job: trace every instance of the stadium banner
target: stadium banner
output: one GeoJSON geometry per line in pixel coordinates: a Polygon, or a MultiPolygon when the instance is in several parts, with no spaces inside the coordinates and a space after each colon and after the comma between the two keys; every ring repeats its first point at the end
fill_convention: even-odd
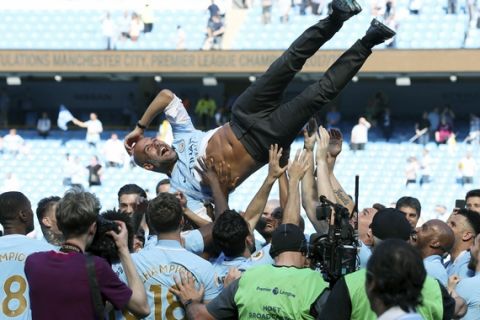
{"type": "MultiPolygon", "coordinates": [[[[219,74],[256,73],[263,73],[272,61],[281,55],[282,51],[48,51],[2,50],[0,54],[0,72],[37,73],[142,73],[150,74],[157,73],[165,74],[170,73],[174,74],[211,73],[219,74]]],[[[480,50],[376,50],[372,55],[361,70],[362,72],[385,73],[402,73],[457,72],[480,72],[480,50]]],[[[304,72],[311,73],[324,72],[344,51],[322,50],[306,62],[304,72]]]]}

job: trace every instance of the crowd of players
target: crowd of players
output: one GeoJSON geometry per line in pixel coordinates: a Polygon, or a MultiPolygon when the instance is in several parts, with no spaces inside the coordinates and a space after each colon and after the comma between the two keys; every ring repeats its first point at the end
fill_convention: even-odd
{"type": "Polygon", "coordinates": [[[5,234],[0,238],[1,294],[3,317],[21,319],[98,319],[101,313],[116,319],[130,319],[148,317],[152,319],[173,319],[187,317],[193,319],[271,318],[282,319],[313,318],[322,319],[374,319],[382,314],[403,314],[416,312],[426,319],[450,319],[462,316],[466,319],[478,319],[480,239],[480,189],[466,193],[466,208],[456,208],[446,223],[439,220],[429,220],[417,227],[422,205],[414,197],[403,197],[397,201],[395,209],[376,204],[354,215],[354,205],[341,188],[333,188],[325,180],[334,180],[333,169],[335,158],[341,150],[341,134],[335,130],[328,132],[320,126],[317,134],[305,133],[304,151],[296,153],[288,168],[280,166],[281,150],[273,145],[269,154],[268,175],[245,212],[238,213],[228,207],[228,200],[220,189],[220,181],[228,175],[228,170],[218,170],[219,165],[207,159],[200,161],[198,170],[203,182],[214,191],[214,207],[207,205],[207,213],[213,222],[200,218],[188,208],[185,196],[181,192],[170,193],[169,180],[158,182],[156,199],[148,199],[144,190],[135,184],[125,185],[118,192],[118,209],[101,212],[101,205],[94,194],[73,189],[63,196],[42,199],[37,205],[36,214],[45,240],[38,240],[27,237],[33,229],[33,214],[29,199],[20,192],[7,192],[0,195],[0,220],[5,234]],[[300,202],[317,232],[324,233],[329,229],[325,221],[316,220],[314,199],[319,194],[325,194],[338,203],[347,207],[352,214],[352,224],[358,222],[359,247],[358,262],[361,269],[342,278],[330,287],[320,272],[309,269],[308,238],[303,232],[304,222],[300,214],[300,202]],[[278,179],[282,180],[279,200],[267,200],[273,184],[278,179]],[[313,162],[318,172],[327,165],[326,177],[313,172],[313,162]],[[89,272],[88,261],[94,261],[94,273],[89,272]],[[95,290],[101,294],[95,303],[95,290]],[[109,302],[105,308],[101,303],[105,300],[109,302]]]}

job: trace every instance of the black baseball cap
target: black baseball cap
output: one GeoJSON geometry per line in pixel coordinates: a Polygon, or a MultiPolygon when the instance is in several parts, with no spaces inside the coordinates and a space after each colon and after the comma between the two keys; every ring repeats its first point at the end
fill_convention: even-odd
{"type": "Polygon", "coordinates": [[[281,253],[289,251],[298,252],[306,252],[307,248],[307,243],[304,235],[302,231],[297,225],[291,224],[282,224],[272,233],[272,239],[271,243],[270,254],[273,258],[277,256],[281,253]]]}
{"type": "Polygon", "coordinates": [[[392,208],[386,208],[378,211],[374,216],[370,227],[374,236],[382,240],[391,239],[400,239],[406,241],[410,238],[413,230],[410,224],[406,218],[404,213],[396,209],[392,208]]]}

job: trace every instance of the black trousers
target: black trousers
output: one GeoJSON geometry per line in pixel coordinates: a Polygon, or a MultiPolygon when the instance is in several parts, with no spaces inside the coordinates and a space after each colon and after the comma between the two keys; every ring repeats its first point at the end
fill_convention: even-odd
{"type": "Polygon", "coordinates": [[[338,94],[358,71],[372,52],[359,41],[341,55],[327,71],[320,80],[307,87],[304,91],[287,103],[281,103],[282,94],[292,79],[302,68],[306,61],[310,57],[340,29],[341,25],[333,22],[327,17],[309,28],[298,38],[291,45],[269,68],[258,80],[248,87],[236,101],[233,107],[231,125],[233,131],[252,157],[259,162],[268,162],[268,150],[270,145],[276,143],[285,148],[293,142],[299,132],[312,115],[319,111],[323,105],[335,98],[338,94]]]}

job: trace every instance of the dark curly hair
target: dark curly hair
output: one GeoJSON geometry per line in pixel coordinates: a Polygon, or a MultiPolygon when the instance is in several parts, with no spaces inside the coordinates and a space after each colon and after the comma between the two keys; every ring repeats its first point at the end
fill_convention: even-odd
{"type": "Polygon", "coordinates": [[[244,251],[246,246],[245,239],[250,233],[248,225],[242,216],[233,210],[227,210],[215,220],[212,232],[213,241],[218,248],[228,257],[236,257],[241,255],[244,251]]]}
{"type": "Polygon", "coordinates": [[[398,306],[406,312],[416,309],[417,306],[422,304],[422,297],[421,293],[426,276],[426,271],[421,257],[418,251],[413,247],[404,241],[397,239],[388,239],[381,242],[375,249],[367,264],[367,273],[366,280],[367,292],[371,302],[373,297],[380,299],[387,309],[394,306],[398,306]]]}
{"type": "Polygon", "coordinates": [[[101,214],[102,219],[97,220],[97,230],[91,245],[88,247],[87,252],[105,259],[111,264],[119,262],[117,247],[112,237],[105,233],[112,230],[112,224],[108,223],[116,220],[123,221],[126,225],[128,236],[128,248],[131,253],[133,250],[133,246],[134,232],[132,223],[130,217],[126,214],[116,210],[108,210],[101,214]]]}
{"type": "Polygon", "coordinates": [[[157,197],[150,201],[147,210],[147,219],[149,226],[153,228],[157,233],[161,233],[172,232],[178,229],[180,225],[183,215],[183,211],[180,203],[176,196],[172,194],[168,193],[160,193],[157,197]]]}

